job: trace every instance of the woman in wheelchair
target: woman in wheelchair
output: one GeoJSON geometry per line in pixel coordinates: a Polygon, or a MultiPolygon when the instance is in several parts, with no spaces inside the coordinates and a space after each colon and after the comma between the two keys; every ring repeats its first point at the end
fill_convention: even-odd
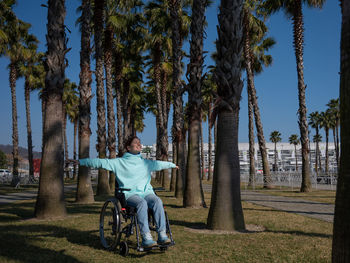
{"type": "Polygon", "coordinates": [[[165,215],[162,200],[157,196],[156,196],[150,183],[152,171],[159,171],[165,169],[174,168],[179,169],[176,165],[170,162],[151,160],[145,159],[140,155],[141,148],[140,138],[133,136],[126,141],[125,148],[127,151],[121,158],[109,159],[80,159],[78,163],[82,166],[86,166],[96,168],[102,168],[113,172],[116,176],[117,182],[120,188],[131,189],[128,191],[124,192],[127,204],[128,205],[136,208],[138,221],[142,238],[142,247],[146,248],[150,248],[157,245],[165,245],[171,243],[166,233],[166,228],[165,215]],[[156,223],[158,236],[157,243],[152,238],[148,222],[148,211],[149,207],[153,211],[154,219],[156,223]]]}

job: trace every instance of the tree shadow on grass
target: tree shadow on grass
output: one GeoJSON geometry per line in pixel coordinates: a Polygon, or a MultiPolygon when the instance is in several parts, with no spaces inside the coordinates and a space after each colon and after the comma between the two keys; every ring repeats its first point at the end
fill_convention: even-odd
{"type": "Polygon", "coordinates": [[[288,230],[290,231],[278,230],[268,230],[268,229],[264,231],[268,233],[284,234],[287,234],[301,236],[315,237],[326,238],[332,238],[332,235],[330,234],[316,233],[312,233],[300,231],[296,231],[288,230]]]}
{"type": "Polygon", "coordinates": [[[202,222],[190,222],[175,220],[169,220],[170,226],[172,225],[183,226],[188,228],[197,229],[207,229],[206,226],[206,224],[202,222]]]}

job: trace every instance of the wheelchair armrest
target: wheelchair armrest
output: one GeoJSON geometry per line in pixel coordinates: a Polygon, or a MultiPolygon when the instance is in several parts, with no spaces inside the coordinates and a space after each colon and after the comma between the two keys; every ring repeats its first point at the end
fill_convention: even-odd
{"type": "Polygon", "coordinates": [[[132,190],[128,188],[117,188],[116,190],[119,192],[130,191],[132,190]]]}

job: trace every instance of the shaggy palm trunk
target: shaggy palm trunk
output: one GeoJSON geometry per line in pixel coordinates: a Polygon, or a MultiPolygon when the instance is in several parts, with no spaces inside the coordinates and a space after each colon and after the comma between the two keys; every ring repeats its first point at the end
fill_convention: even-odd
{"type": "Polygon", "coordinates": [[[46,36],[48,49],[46,53],[47,70],[45,80],[45,87],[43,96],[45,101],[45,112],[42,159],[41,163],[38,195],[35,208],[35,217],[45,219],[66,216],[66,211],[64,197],[64,186],[63,181],[64,169],[63,129],[63,125],[62,121],[63,117],[63,106],[62,99],[65,75],[65,54],[67,51],[66,46],[64,18],[65,18],[65,0],[48,0],[48,13],[47,34],[46,36]]]}
{"type": "Polygon", "coordinates": [[[219,26],[218,25],[217,55],[215,77],[217,82],[218,92],[217,111],[218,115],[217,124],[217,139],[211,204],[208,216],[207,225],[208,229],[237,230],[241,230],[245,229],[244,219],[241,201],[240,182],[240,172],[238,142],[239,107],[243,84],[241,78],[241,65],[240,58],[242,54],[243,42],[242,13],[243,0],[222,0],[219,8],[220,12],[218,16],[219,26]]]}
{"type": "Polygon", "coordinates": [[[303,32],[304,30],[303,25],[302,4],[301,0],[295,0],[295,4],[293,20],[294,46],[297,66],[298,84],[299,110],[298,108],[300,136],[302,149],[302,175],[301,192],[307,192],[311,191],[310,168],[309,163],[309,159],[308,152],[309,154],[308,141],[308,134],[307,111],[305,97],[305,91],[306,87],[304,83],[303,62],[303,32]]]}
{"type": "MultiPolygon", "coordinates": [[[[78,120],[75,119],[74,122],[74,129],[73,146],[73,158],[75,161],[77,156],[76,149],[76,142],[77,134],[78,124],[78,120]]],[[[76,180],[77,176],[76,164],[73,164],[73,180],[76,180]]]]}
{"type": "Polygon", "coordinates": [[[253,110],[253,106],[251,100],[251,96],[248,89],[247,88],[248,98],[248,116],[249,122],[248,126],[249,132],[249,181],[248,186],[255,186],[255,175],[256,177],[255,163],[254,154],[255,150],[254,145],[255,147],[254,136],[254,129],[253,110]]]}
{"type": "MultiPolygon", "coordinates": [[[[176,169],[172,169],[171,174],[170,185],[170,189],[168,189],[172,192],[175,191],[176,179],[176,171],[177,173],[176,169]]],[[[172,161],[173,163],[177,163],[177,154],[176,143],[172,143],[172,161]]]]}
{"type": "Polygon", "coordinates": [[[123,120],[123,134],[125,139],[129,138],[132,134],[132,132],[130,128],[131,117],[131,113],[130,96],[131,91],[130,90],[130,83],[128,79],[124,77],[123,82],[123,93],[122,98],[123,98],[122,102],[123,120]]]}
{"type": "MultiPolygon", "coordinates": [[[[162,83],[161,94],[162,114],[164,114],[160,117],[163,119],[163,127],[161,130],[162,134],[160,138],[161,150],[161,160],[164,161],[168,161],[168,128],[167,130],[168,124],[168,117],[170,106],[170,98],[168,98],[167,89],[167,74],[163,69],[162,71],[162,83]]],[[[170,186],[170,182],[169,173],[168,169],[161,171],[163,180],[162,183],[162,187],[167,190],[169,190],[170,186]]]]}
{"type": "MultiPolygon", "coordinates": [[[[211,170],[212,164],[212,128],[209,123],[209,118],[208,119],[208,175],[207,179],[208,181],[212,180],[212,168],[211,170]]],[[[210,102],[209,105],[209,117],[212,112],[212,102],[210,102]]]]}
{"type": "Polygon", "coordinates": [[[11,91],[12,111],[12,136],[13,150],[12,154],[13,158],[13,168],[12,173],[13,175],[11,185],[14,186],[19,182],[18,165],[19,160],[18,145],[18,126],[17,117],[16,86],[17,72],[15,64],[12,61],[10,64],[10,72],[9,79],[11,91]]]}
{"type": "MultiPolygon", "coordinates": [[[[95,73],[96,77],[97,116],[97,145],[98,157],[102,159],[107,158],[106,149],[106,121],[105,100],[105,96],[103,78],[104,78],[103,69],[103,59],[102,36],[103,31],[104,33],[103,24],[103,12],[105,4],[104,0],[95,1],[94,16],[94,25],[95,29],[94,34],[95,47],[96,67],[95,73]]],[[[109,195],[110,193],[108,174],[106,170],[103,169],[99,169],[98,176],[97,195],[109,195]]]]}
{"type": "Polygon", "coordinates": [[[252,70],[251,59],[251,55],[249,33],[249,27],[247,19],[244,18],[244,54],[247,77],[247,82],[248,94],[250,94],[255,119],[255,123],[257,131],[257,135],[262,162],[263,172],[263,180],[264,188],[271,188],[271,179],[270,170],[267,153],[266,146],[260,114],[260,110],[259,110],[256,92],[254,81],[254,75],[252,70]]]}
{"type": "Polygon", "coordinates": [[[200,147],[201,163],[201,179],[204,180],[205,178],[205,164],[204,151],[203,134],[203,129],[202,120],[200,123],[200,147]]]}
{"type": "Polygon", "coordinates": [[[201,84],[203,64],[203,34],[205,18],[205,0],[194,0],[192,7],[192,20],[190,29],[192,37],[190,43],[190,63],[188,69],[189,78],[188,101],[188,120],[189,124],[188,145],[188,152],[186,172],[186,180],[184,192],[184,199],[183,201],[184,207],[205,207],[205,202],[203,198],[203,192],[201,178],[201,174],[199,145],[201,116],[200,111],[201,100],[201,84]]]}
{"type": "Polygon", "coordinates": [[[114,65],[115,71],[115,81],[116,89],[115,87],[116,95],[117,116],[117,126],[118,146],[118,156],[121,157],[124,151],[123,128],[122,121],[122,111],[123,113],[121,96],[122,94],[121,88],[122,72],[122,58],[120,53],[116,51],[114,56],[115,66],[114,65]]]}
{"type": "Polygon", "coordinates": [[[26,78],[25,85],[25,101],[26,113],[27,133],[27,142],[28,152],[29,172],[29,177],[30,179],[34,179],[33,157],[33,153],[32,136],[31,120],[30,109],[30,87],[27,79],[26,78]]]}
{"type": "Polygon", "coordinates": [[[173,75],[172,79],[173,83],[173,110],[173,142],[176,146],[176,163],[179,168],[178,170],[172,170],[176,172],[175,189],[175,198],[183,198],[183,188],[185,169],[185,149],[184,126],[183,106],[182,95],[183,90],[181,86],[181,62],[182,58],[181,54],[180,23],[179,19],[180,1],[178,0],[172,0],[169,2],[170,6],[171,23],[172,33],[172,47],[173,55],[172,59],[173,69],[173,75]]]}
{"type": "Polygon", "coordinates": [[[338,171],[338,166],[337,151],[337,146],[336,141],[335,128],[333,128],[333,139],[335,150],[336,157],[337,169],[337,173],[338,171]]]}
{"type": "MultiPolygon", "coordinates": [[[[109,152],[109,158],[112,159],[116,158],[116,142],[115,119],[113,97],[113,90],[112,67],[112,47],[113,33],[111,29],[107,28],[105,32],[105,51],[104,55],[105,65],[106,85],[107,101],[107,115],[108,131],[108,135],[107,144],[109,152]]],[[[109,182],[110,192],[113,193],[115,186],[115,176],[113,172],[109,172],[109,182]]]]}
{"type": "Polygon", "coordinates": [[[68,144],[66,132],[67,118],[66,110],[65,109],[65,105],[63,105],[63,110],[62,108],[63,116],[63,128],[64,152],[64,157],[65,163],[64,161],[65,173],[65,178],[68,179],[69,179],[69,173],[68,164],[70,164],[66,161],[69,159],[68,152],[68,144]]]}
{"type": "Polygon", "coordinates": [[[337,186],[334,221],[333,228],[332,261],[334,263],[341,263],[350,262],[350,161],[350,141],[349,137],[350,133],[350,65],[349,61],[350,51],[350,1],[341,1],[342,16],[341,39],[341,61],[340,70],[341,74],[340,79],[340,121],[341,125],[340,129],[341,137],[341,151],[339,172],[337,186]]]}
{"type": "Polygon", "coordinates": [[[275,142],[274,149],[274,166],[273,171],[276,172],[278,171],[277,162],[277,145],[275,142]]]}
{"type": "MultiPolygon", "coordinates": [[[[79,92],[80,90],[79,111],[79,159],[89,158],[91,129],[90,131],[91,111],[90,102],[92,98],[91,81],[92,83],[92,73],[90,67],[90,45],[91,31],[90,24],[91,20],[90,11],[91,5],[89,0],[82,0],[82,26],[81,41],[80,64],[81,71],[79,76],[80,78],[79,92]]],[[[89,168],[84,166],[79,166],[78,175],[78,180],[76,196],[76,203],[90,203],[94,202],[94,198],[90,175],[89,174],[89,168]]]]}

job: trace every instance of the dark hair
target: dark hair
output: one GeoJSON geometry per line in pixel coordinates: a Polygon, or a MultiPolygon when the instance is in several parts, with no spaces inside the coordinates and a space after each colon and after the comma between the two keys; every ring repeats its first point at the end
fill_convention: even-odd
{"type": "Polygon", "coordinates": [[[124,148],[125,152],[129,151],[127,149],[128,146],[130,146],[133,140],[136,139],[141,140],[136,136],[133,135],[131,136],[125,141],[124,148]]]}

